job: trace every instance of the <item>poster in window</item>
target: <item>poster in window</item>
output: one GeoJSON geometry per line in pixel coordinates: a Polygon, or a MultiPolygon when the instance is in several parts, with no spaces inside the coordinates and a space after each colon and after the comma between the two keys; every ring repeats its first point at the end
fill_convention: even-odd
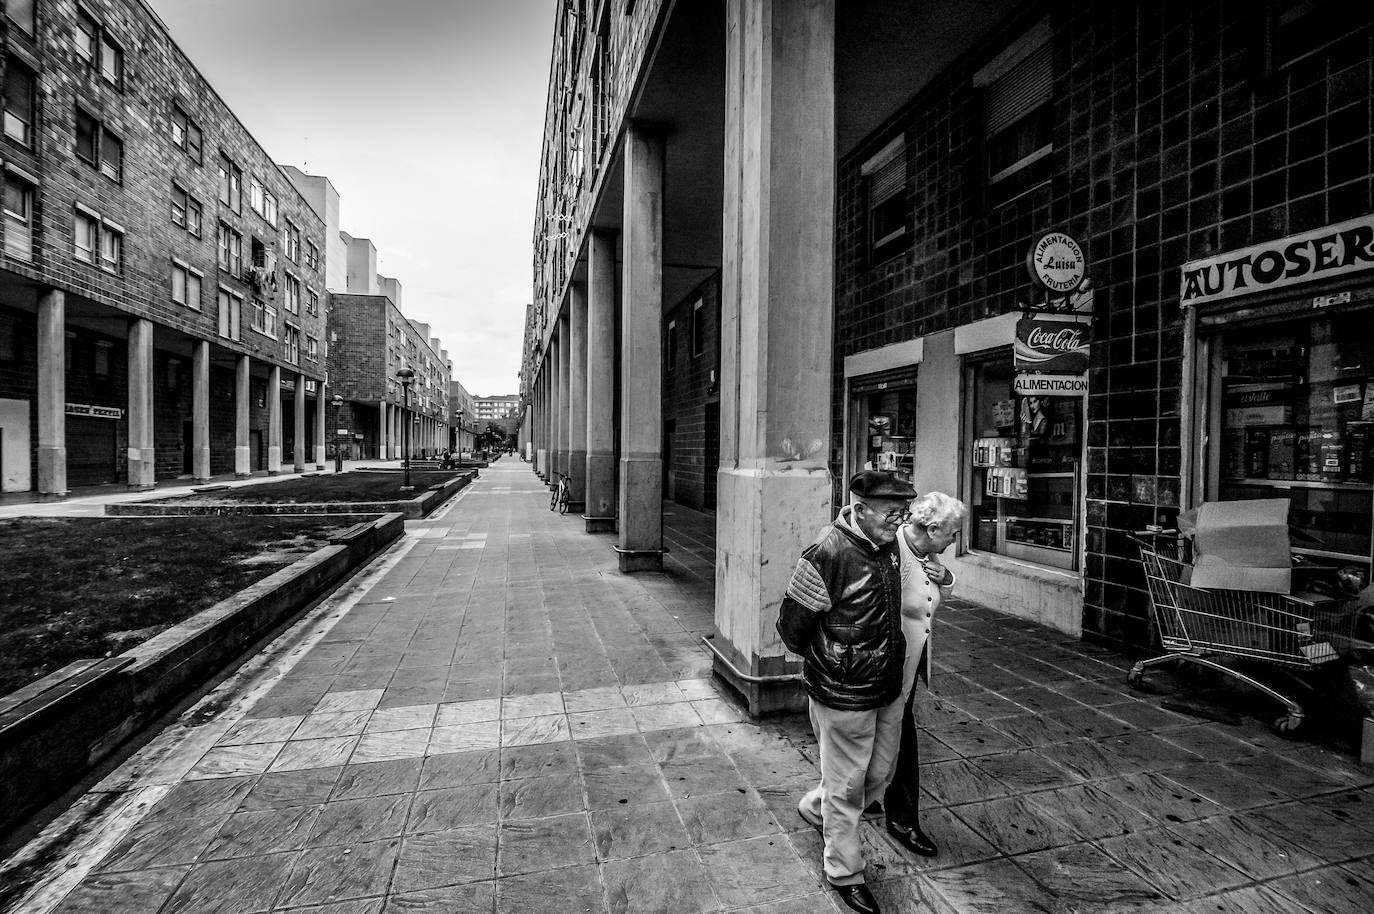
{"type": "Polygon", "coordinates": [[[873,414],[869,420],[869,435],[890,435],[892,422],[890,414],[873,414]]]}

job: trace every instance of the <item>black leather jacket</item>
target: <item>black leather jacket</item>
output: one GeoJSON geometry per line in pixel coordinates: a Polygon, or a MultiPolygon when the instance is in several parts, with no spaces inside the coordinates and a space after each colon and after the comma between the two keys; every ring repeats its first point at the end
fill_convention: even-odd
{"type": "Polygon", "coordinates": [[[877,546],[849,528],[847,511],[803,552],[781,607],[777,629],[788,649],[802,656],[808,692],[814,700],[837,710],[871,710],[889,704],[900,695],[906,646],[900,623],[900,572],[897,545],[877,546]]]}

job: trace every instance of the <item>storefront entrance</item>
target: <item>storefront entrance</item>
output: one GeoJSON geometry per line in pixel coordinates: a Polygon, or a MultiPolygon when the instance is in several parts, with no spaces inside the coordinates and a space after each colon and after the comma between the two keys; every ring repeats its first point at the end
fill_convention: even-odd
{"type": "Polygon", "coordinates": [[[118,423],[108,418],[77,417],[68,415],[66,420],[67,478],[68,487],[108,484],[118,481],[117,470],[118,455],[117,438],[118,423]]]}
{"type": "Polygon", "coordinates": [[[852,379],[849,385],[849,413],[847,425],[849,432],[847,463],[850,474],[866,469],[876,469],[889,471],[910,482],[915,476],[915,451],[917,432],[917,368],[910,368],[852,379]]]}

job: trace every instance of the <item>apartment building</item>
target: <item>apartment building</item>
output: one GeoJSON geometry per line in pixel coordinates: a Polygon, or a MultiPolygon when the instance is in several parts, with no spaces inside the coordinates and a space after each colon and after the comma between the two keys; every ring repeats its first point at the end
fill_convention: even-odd
{"type": "Polygon", "coordinates": [[[5,185],[0,268],[0,482],[4,491],[34,490],[55,497],[75,486],[115,482],[146,488],[162,477],[303,470],[310,452],[322,464],[325,292],[324,224],[234,112],[228,109],[150,8],[138,0],[34,0],[5,4],[4,107],[0,160],[5,185]]]}

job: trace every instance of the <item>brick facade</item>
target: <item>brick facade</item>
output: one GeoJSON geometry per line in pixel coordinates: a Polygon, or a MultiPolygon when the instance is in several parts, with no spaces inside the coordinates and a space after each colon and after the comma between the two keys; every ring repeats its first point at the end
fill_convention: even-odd
{"type": "MultiPolygon", "coordinates": [[[[155,324],[155,428],[158,476],[182,472],[182,422],[190,419],[190,351],[196,339],[212,343],[211,445],[214,470],[232,469],[233,428],[232,375],[226,400],[217,380],[239,354],[249,354],[259,375],[267,364],[320,381],[324,375],[324,263],[306,264],[307,244],[324,251],[324,224],[176,45],[150,10],[138,0],[90,0],[79,5],[122,51],[122,77],[115,86],[76,52],[78,4],[64,0],[39,2],[36,33],[31,37],[13,25],[7,30],[4,64],[33,70],[36,86],[31,145],[6,136],[0,143],[3,161],[26,180],[35,178],[32,258],[0,254],[0,267],[10,275],[2,303],[16,311],[33,312],[42,288],[65,290],[68,331],[77,333],[73,348],[78,359],[90,337],[108,336],[112,378],[94,385],[86,401],[80,364],[68,367],[68,400],[128,408],[122,321],[144,317],[155,324]],[[115,271],[75,257],[74,222],[78,210],[122,231],[122,262],[115,271]],[[242,266],[251,266],[254,239],[277,256],[271,280],[256,288],[242,272],[218,268],[217,229],[222,222],[242,236],[242,266]],[[116,180],[76,154],[78,110],[122,143],[122,165],[116,180]],[[172,301],[173,258],[203,274],[200,308],[172,301]],[[217,291],[221,284],[243,296],[239,340],[220,338],[217,291]],[[198,202],[202,212],[199,236],[172,221],[174,185],[198,202]],[[242,171],[239,210],[220,202],[219,160],[222,153],[242,171]],[[203,133],[198,157],[173,141],[173,122],[178,108],[203,133]],[[278,202],[276,225],[254,211],[249,190],[255,178],[278,202]],[[251,329],[254,297],[277,311],[275,336],[251,329]],[[285,324],[300,329],[299,365],[288,361],[285,324]],[[288,275],[301,283],[297,314],[286,311],[288,275]],[[184,377],[175,389],[166,384],[167,359],[178,359],[184,377]],[[288,258],[287,225],[300,230],[299,254],[288,258]],[[307,338],[318,340],[318,359],[307,358],[307,338]],[[310,289],[320,296],[319,313],[309,314],[310,289]]],[[[32,389],[10,375],[0,375],[0,396],[36,401],[32,389]]],[[[292,436],[289,402],[284,411],[284,439],[292,436]]],[[[265,414],[252,418],[253,429],[265,429],[265,414]]],[[[35,407],[30,440],[38,441],[35,407]]],[[[127,439],[127,416],[117,423],[127,439]]]]}
{"type": "Polygon", "coordinates": [[[720,274],[716,273],[701,284],[665,314],[663,323],[664,355],[662,411],[665,428],[665,460],[672,475],[672,491],[665,485],[665,497],[695,509],[714,510],[716,477],[719,462],[720,274]],[[700,317],[701,346],[699,355],[693,353],[693,314],[697,302],[701,302],[700,317]],[[674,333],[676,337],[676,358],[671,366],[668,351],[674,333]]]}
{"type": "MultiPolygon", "coordinates": [[[[1329,46],[1262,76],[1256,12],[1242,4],[1203,0],[1194,3],[1090,5],[1049,8],[1054,50],[1053,153],[991,193],[968,166],[977,159],[980,125],[972,75],[1045,12],[1031,7],[982,47],[933,81],[838,165],[836,225],[836,366],[845,356],[1017,310],[1034,295],[1023,261],[1033,237],[1049,229],[1065,230],[1083,244],[1096,291],[1087,419],[1085,636],[1130,646],[1148,644],[1148,599],[1127,533],[1159,519],[1171,521],[1180,505],[1182,321],[1177,293],[1179,269],[1185,261],[1349,219],[1371,210],[1371,67],[1374,37],[1368,10],[1331,25],[1329,46]],[[915,235],[909,250],[879,264],[866,263],[861,164],[901,133],[907,138],[907,200],[915,235]]],[[[843,378],[837,369],[834,446],[843,448],[843,378]]]]}

